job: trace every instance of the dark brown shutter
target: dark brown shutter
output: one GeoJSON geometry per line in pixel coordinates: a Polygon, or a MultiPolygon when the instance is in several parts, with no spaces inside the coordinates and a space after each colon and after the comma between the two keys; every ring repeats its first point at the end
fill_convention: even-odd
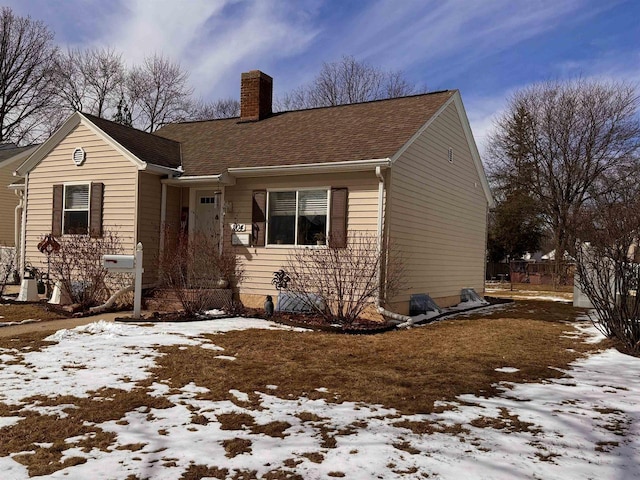
{"type": "Polygon", "coordinates": [[[62,235],[63,202],[64,186],[61,184],[53,185],[52,219],[52,223],[51,232],[54,237],[58,237],[62,235]]]}
{"type": "Polygon", "coordinates": [[[347,243],[347,220],[348,198],[348,188],[333,188],[331,192],[330,219],[330,223],[329,246],[335,248],[345,248],[347,243]]]}
{"type": "Polygon", "coordinates": [[[252,216],[252,242],[253,246],[265,246],[266,216],[266,199],[267,191],[253,191],[252,216]]]}
{"type": "Polygon", "coordinates": [[[91,193],[89,217],[89,229],[90,237],[97,238],[102,236],[102,221],[103,199],[104,184],[97,182],[95,183],[91,183],[91,193]]]}

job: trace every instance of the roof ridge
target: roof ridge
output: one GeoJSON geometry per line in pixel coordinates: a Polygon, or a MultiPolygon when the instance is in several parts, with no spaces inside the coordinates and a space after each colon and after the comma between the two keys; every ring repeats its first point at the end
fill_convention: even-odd
{"type": "MultiPolygon", "coordinates": [[[[351,107],[390,101],[397,101],[405,99],[455,92],[457,90],[443,89],[445,90],[440,90],[396,97],[376,99],[359,102],[346,103],[337,105],[332,105],[312,107],[290,110],[277,111],[266,117],[262,120],[289,113],[306,112],[316,110],[351,107]]],[[[218,122],[235,120],[240,121],[241,117],[236,116],[232,117],[212,119],[194,120],[190,120],[178,122],[174,122],[163,125],[159,130],[167,126],[174,125],[179,125],[212,122],[218,122]]],[[[251,122],[242,122],[245,123],[253,123],[251,122]]]]}

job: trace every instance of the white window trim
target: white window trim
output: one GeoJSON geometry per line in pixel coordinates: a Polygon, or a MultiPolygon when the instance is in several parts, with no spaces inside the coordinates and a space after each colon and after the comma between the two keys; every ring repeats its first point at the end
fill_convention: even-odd
{"type": "Polygon", "coordinates": [[[278,249],[307,248],[326,248],[331,225],[330,226],[331,198],[331,186],[318,186],[316,187],[288,187],[267,189],[266,202],[266,212],[265,247],[278,249]],[[298,238],[298,192],[305,191],[317,191],[324,190],[327,192],[327,207],[326,220],[325,245],[298,245],[298,238]],[[277,244],[269,243],[270,213],[270,208],[269,201],[271,192],[290,192],[292,191],[296,193],[296,218],[294,232],[294,244],[277,244]]]}
{"type": "Polygon", "coordinates": [[[75,234],[66,233],[65,218],[65,213],[68,211],[87,211],[87,231],[85,235],[89,235],[91,226],[91,218],[90,214],[91,206],[91,182],[81,182],[67,182],[63,183],[62,208],[62,235],[73,235],[75,234]],[[67,186],[77,186],[79,185],[85,185],[88,187],[87,206],[86,210],[84,209],[66,209],[66,190],[67,186]]]}

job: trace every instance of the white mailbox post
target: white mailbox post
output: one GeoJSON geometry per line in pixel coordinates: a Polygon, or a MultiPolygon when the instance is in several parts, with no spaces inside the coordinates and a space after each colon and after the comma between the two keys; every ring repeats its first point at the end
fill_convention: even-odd
{"type": "Polygon", "coordinates": [[[135,255],[105,255],[102,257],[103,267],[108,270],[120,272],[131,272],[135,273],[134,293],[134,309],[133,316],[136,320],[140,318],[141,308],[142,280],[142,274],[144,273],[143,264],[143,248],[142,243],[137,243],[135,255]]]}

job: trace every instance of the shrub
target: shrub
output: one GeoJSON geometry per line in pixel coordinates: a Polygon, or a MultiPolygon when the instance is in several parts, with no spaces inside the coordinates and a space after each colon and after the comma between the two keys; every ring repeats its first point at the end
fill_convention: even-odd
{"type": "Polygon", "coordinates": [[[235,287],[242,281],[244,270],[236,258],[235,252],[230,251],[224,251],[220,254],[218,242],[209,235],[197,234],[190,238],[183,234],[173,235],[169,232],[165,236],[165,247],[161,255],[160,267],[162,283],[174,293],[187,315],[195,315],[216,306],[228,309],[233,306],[229,303],[227,292],[221,292],[220,288],[235,287]]]}
{"type": "Polygon", "coordinates": [[[0,247],[0,296],[4,293],[4,289],[9,282],[10,284],[13,280],[15,269],[15,249],[10,247],[0,247]]]}
{"type": "Polygon", "coordinates": [[[109,254],[123,254],[122,244],[116,232],[108,231],[100,238],[91,238],[87,235],[66,235],[58,239],[61,248],[50,256],[50,277],[55,281],[60,283],[63,293],[69,296],[72,303],[79,304],[83,310],[101,303],[110,297],[111,293],[132,282],[131,275],[122,273],[110,272],[103,267],[102,256],[109,254]]]}
{"type": "Polygon", "coordinates": [[[290,276],[289,291],[306,303],[309,308],[315,311],[331,323],[336,322],[347,325],[353,323],[378,296],[388,297],[398,292],[403,285],[403,262],[401,257],[396,251],[389,256],[384,253],[390,249],[379,250],[379,236],[368,232],[353,232],[349,237],[345,248],[334,247],[335,242],[329,242],[329,246],[296,249],[289,256],[287,262],[287,272],[290,276]],[[383,272],[385,277],[379,278],[380,265],[384,265],[383,272]],[[326,302],[319,302],[317,298],[322,298],[326,302]]]}

